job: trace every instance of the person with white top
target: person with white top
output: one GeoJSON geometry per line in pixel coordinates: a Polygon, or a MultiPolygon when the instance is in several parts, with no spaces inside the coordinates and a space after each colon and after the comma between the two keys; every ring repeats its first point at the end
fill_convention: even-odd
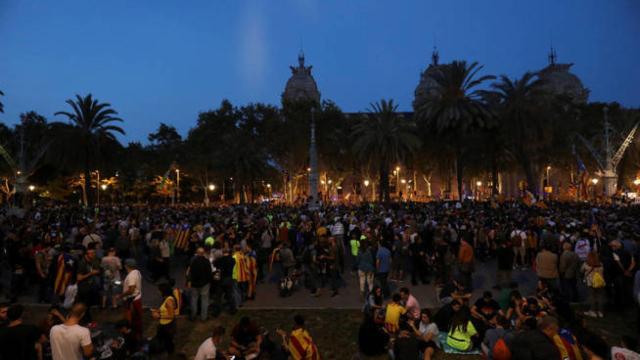
{"type": "Polygon", "coordinates": [[[141,340],[142,336],[142,317],[143,313],[142,304],[142,276],[140,272],[136,267],[136,263],[135,259],[130,258],[125,260],[125,268],[127,272],[127,275],[124,280],[122,298],[125,302],[132,328],[137,340],[141,340]]]}
{"type": "Polygon", "coordinates": [[[223,336],[225,332],[225,328],[221,326],[216,326],[212,332],[212,336],[206,339],[200,346],[194,359],[195,360],[203,360],[216,359],[217,353],[217,347],[222,341],[223,336]]]}
{"type": "Polygon", "coordinates": [[[50,340],[52,356],[53,360],[82,360],[83,357],[88,358],[92,355],[94,348],[92,343],[89,329],[79,325],[79,321],[84,315],[87,309],[84,304],[80,303],[73,306],[66,320],[63,324],[52,326],[50,333],[50,340]]]}

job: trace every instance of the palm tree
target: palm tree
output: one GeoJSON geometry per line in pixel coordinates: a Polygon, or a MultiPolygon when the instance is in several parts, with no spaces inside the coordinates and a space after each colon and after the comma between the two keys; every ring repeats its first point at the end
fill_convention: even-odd
{"type": "Polygon", "coordinates": [[[363,119],[354,126],[353,133],[355,140],[353,147],[354,153],[362,159],[370,161],[379,171],[379,198],[387,202],[390,200],[389,191],[389,168],[395,162],[403,160],[406,156],[414,152],[420,145],[420,140],[415,134],[415,123],[398,116],[397,111],[398,106],[394,103],[392,99],[387,101],[383,99],[379,102],[371,104],[368,110],[371,114],[368,118],[363,119]]]}
{"type": "MultiPolygon", "coordinates": [[[[114,132],[124,135],[125,131],[114,123],[123,121],[109,103],[101,103],[98,99],[94,99],[91,94],[82,97],[77,94],[75,100],[69,99],[65,102],[72,108],[72,112],[60,111],[54,114],[67,116],[69,124],[62,124],[65,142],[71,141],[80,156],[84,174],[85,188],[90,189],[91,170],[94,163],[100,154],[100,145],[106,142],[117,142],[114,132]]],[[[92,205],[92,196],[89,196],[86,205],[92,205]]]]}
{"type": "Polygon", "coordinates": [[[490,127],[491,115],[485,99],[486,91],[477,89],[483,82],[496,78],[490,75],[476,77],[477,73],[484,67],[475,62],[468,65],[466,61],[454,61],[449,64],[441,65],[431,76],[437,86],[424,97],[416,100],[415,109],[419,118],[427,122],[427,127],[444,137],[446,137],[455,156],[456,173],[458,185],[458,196],[462,198],[463,173],[465,166],[465,136],[475,130],[490,127]]]}
{"type": "Polygon", "coordinates": [[[504,132],[507,146],[521,167],[526,177],[529,191],[535,194],[539,192],[538,180],[542,165],[538,158],[544,155],[544,148],[552,138],[548,133],[546,118],[543,114],[545,101],[542,87],[543,83],[535,73],[527,72],[520,78],[512,80],[505,75],[501,75],[498,82],[491,85],[498,100],[498,110],[500,125],[500,129],[504,132]]]}

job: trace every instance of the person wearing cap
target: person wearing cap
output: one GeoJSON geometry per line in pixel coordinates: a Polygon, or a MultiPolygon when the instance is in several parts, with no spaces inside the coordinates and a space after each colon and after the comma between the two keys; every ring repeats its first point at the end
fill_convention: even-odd
{"type": "Polygon", "coordinates": [[[124,301],[125,301],[127,312],[126,316],[131,323],[131,326],[135,336],[138,341],[142,339],[142,316],[143,312],[142,307],[142,276],[137,267],[135,259],[130,258],[125,260],[124,264],[127,274],[123,283],[123,292],[121,296],[124,301]]]}

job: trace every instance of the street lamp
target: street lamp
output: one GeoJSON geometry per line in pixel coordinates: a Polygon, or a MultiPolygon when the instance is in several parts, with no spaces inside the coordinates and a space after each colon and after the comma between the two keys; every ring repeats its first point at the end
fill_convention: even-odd
{"type": "Polygon", "coordinates": [[[597,185],[599,180],[600,179],[594,178],[592,178],[591,181],[593,185],[597,185]]]}
{"type": "Polygon", "coordinates": [[[180,169],[176,169],[176,187],[177,199],[177,203],[180,203],[180,169]]]}
{"type": "Polygon", "coordinates": [[[215,190],[215,186],[214,184],[210,184],[209,183],[208,188],[210,191],[214,191],[215,190]]]}
{"type": "Polygon", "coordinates": [[[105,184],[103,184],[100,186],[103,191],[107,190],[107,187],[109,187],[105,184]]]}
{"type": "Polygon", "coordinates": [[[33,192],[35,190],[35,186],[33,185],[29,185],[28,188],[29,191],[33,192]]]}
{"type": "Polygon", "coordinates": [[[364,186],[367,187],[368,187],[370,183],[369,180],[364,180],[364,186]]]}
{"type": "Polygon", "coordinates": [[[640,186],[640,178],[636,178],[633,182],[634,185],[639,186],[640,186]]]}
{"type": "Polygon", "coordinates": [[[477,181],[476,184],[477,187],[481,187],[482,185],[482,181],[477,181]]]}

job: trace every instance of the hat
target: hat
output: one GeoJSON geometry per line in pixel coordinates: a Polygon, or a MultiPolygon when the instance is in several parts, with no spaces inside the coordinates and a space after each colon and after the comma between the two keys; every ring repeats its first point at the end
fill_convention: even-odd
{"type": "Polygon", "coordinates": [[[129,258],[124,261],[125,266],[130,267],[136,267],[136,260],[132,258],[129,258]]]}

